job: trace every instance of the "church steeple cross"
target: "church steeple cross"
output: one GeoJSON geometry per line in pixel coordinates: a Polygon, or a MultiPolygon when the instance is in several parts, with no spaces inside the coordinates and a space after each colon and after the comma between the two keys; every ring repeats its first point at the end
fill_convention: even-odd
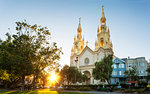
{"type": "Polygon", "coordinates": [[[102,5],[102,10],[104,10],[104,5],[102,5]]]}
{"type": "Polygon", "coordinates": [[[81,21],[81,17],[79,17],[79,24],[81,21]]]}

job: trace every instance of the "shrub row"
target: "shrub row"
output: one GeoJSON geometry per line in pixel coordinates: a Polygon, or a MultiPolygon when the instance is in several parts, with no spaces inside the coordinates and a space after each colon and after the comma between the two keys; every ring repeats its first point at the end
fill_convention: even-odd
{"type": "MultiPolygon", "coordinates": [[[[83,91],[90,90],[103,90],[100,88],[103,88],[103,85],[64,85],[64,89],[69,90],[78,90],[82,91],[85,90],[83,91]]],[[[109,88],[110,86],[114,87],[118,85],[115,84],[113,85],[104,85],[105,88],[109,88]]]]}

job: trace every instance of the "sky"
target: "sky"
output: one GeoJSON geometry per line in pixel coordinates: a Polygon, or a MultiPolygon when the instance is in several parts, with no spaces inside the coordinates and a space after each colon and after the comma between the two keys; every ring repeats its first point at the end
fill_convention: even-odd
{"type": "Polygon", "coordinates": [[[70,65],[70,61],[71,49],[73,45],[74,36],[77,34],[77,29],[80,16],[81,18],[82,35],[84,36],[85,40],[89,42],[89,47],[94,50],[95,42],[97,35],[97,29],[100,24],[100,19],[102,10],[101,6],[104,5],[104,11],[106,19],[106,24],[108,28],[109,26],[110,32],[111,40],[113,44],[114,55],[120,58],[126,58],[129,56],[130,58],[141,57],[146,57],[146,61],[150,59],[150,28],[149,30],[150,24],[150,0],[0,0],[0,37],[3,41],[7,37],[4,35],[8,32],[12,34],[16,33],[15,28],[15,22],[19,21],[23,21],[25,19],[28,23],[32,24],[36,24],[48,27],[51,33],[51,42],[57,42],[58,47],[62,47],[63,54],[59,62],[62,66],[66,64],[70,65]],[[10,28],[10,30],[7,29],[10,28]]]}

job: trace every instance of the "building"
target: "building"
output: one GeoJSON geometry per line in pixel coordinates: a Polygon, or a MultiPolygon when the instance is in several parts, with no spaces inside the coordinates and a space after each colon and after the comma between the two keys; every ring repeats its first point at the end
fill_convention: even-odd
{"type": "Polygon", "coordinates": [[[142,78],[146,76],[147,76],[147,72],[146,71],[148,66],[148,62],[146,61],[145,57],[132,58],[128,57],[129,58],[121,59],[124,60],[126,63],[126,70],[132,69],[132,67],[136,67],[138,76],[142,78]]]}
{"type": "Polygon", "coordinates": [[[113,47],[112,43],[110,39],[110,31],[108,27],[107,29],[106,22],[106,18],[105,18],[103,6],[102,7],[102,12],[100,20],[101,25],[100,26],[99,28],[98,26],[97,33],[97,40],[95,42],[95,49],[93,50],[88,46],[88,42],[86,42],[86,46],[85,47],[84,41],[84,37],[82,37],[82,31],[80,19],[79,20],[79,25],[77,29],[77,36],[74,37],[74,41],[73,46],[71,51],[70,62],[70,66],[76,66],[80,71],[88,76],[88,81],[84,84],[100,84],[102,83],[96,80],[92,77],[92,71],[95,66],[95,62],[98,61],[99,61],[105,56],[110,55],[108,54],[113,54],[113,47]]]}
{"type": "Polygon", "coordinates": [[[115,57],[113,59],[113,63],[112,68],[113,66],[112,76],[110,80],[111,84],[120,84],[118,85],[122,84],[125,84],[126,82],[126,75],[124,73],[126,70],[126,66],[125,61],[120,59],[121,58],[115,57]]]}
{"type": "MultiPolygon", "coordinates": [[[[128,69],[132,70],[133,67],[135,67],[138,78],[139,81],[146,81],[145,77],[147,76],[147,71],[146,71],[148,67],[148,63],[145,59],[145,57],[132,58],[128,57],[129,58],[121,59],[125,61],[126,65],[126,70],[130,70],[128,69]]],[[[138,85],[138,81],[132,81],[129,77],[127,80],[128,85],[129,84],[133,84],[138,85]]]]}

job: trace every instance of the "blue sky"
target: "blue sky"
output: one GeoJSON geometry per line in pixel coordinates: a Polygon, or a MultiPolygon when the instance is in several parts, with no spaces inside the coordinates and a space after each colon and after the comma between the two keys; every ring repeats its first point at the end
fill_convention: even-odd
{"type": "Polygon", "coordinates": [[[25,18],[29,24],[36,24],[46,26],[50,29],[52,36],[51,40],[57,42],[58,46],[63,48],[64,55],[61,56],[60,65],[68,64],[69,66],[70,61],[71,47],[72,49],[74,35],[78,34],[77,33],[77,29],[80,16],[81,18],[82,34],[85,38],[85,42],[89,40],[89,47],[94,50],[94,44],[96,39],[97,27],[100,26],[101,6],[104,5],[104,10],[106,18],[107,23],[106,23],[110,30],[111,38],[113,45],[114,54],[120,58],[124,58],[130,56],[131,58],[138,57],[146,57],[147,60],[150,59],[150,29],[149,31],[150,23],[150,0],[0,0],[0,38],[4,40],[6,32],[15,33],[15,21],[23,21],[25,18]],[[7,29],[10,28],[10,31],[7,29]]]}

